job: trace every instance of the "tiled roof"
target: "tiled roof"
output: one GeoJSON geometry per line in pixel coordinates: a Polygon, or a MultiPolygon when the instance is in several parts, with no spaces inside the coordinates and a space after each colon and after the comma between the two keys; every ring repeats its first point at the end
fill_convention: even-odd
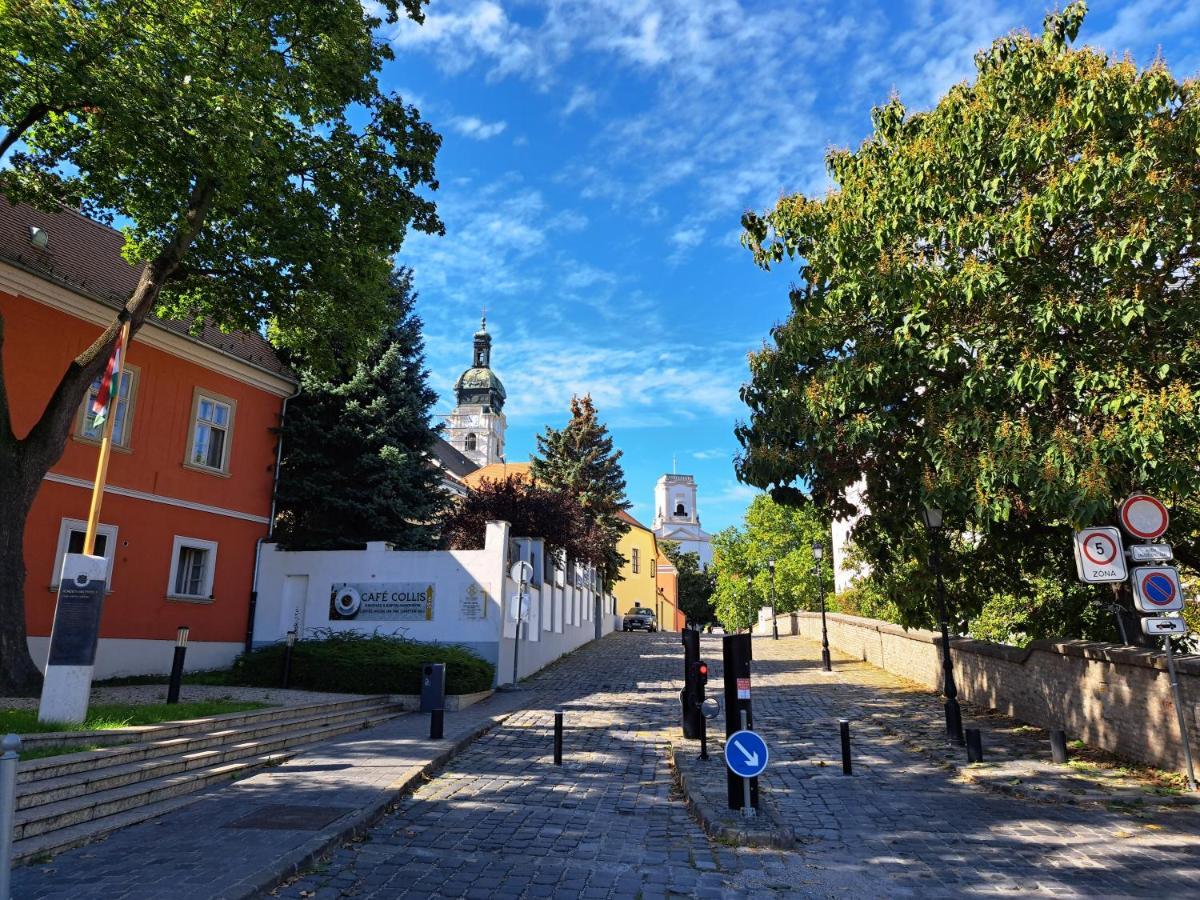
{"type": "Polygon", "coordinates": [[[477,469],[464,477],[463,482],[472,488],[478,488],[483,480],[501,481],[510,476],[516,476],[522,479],[530,479],[531,464],[527,462],[514,462],[512,463],[493,463],[477,469]]]}
{"type": "Polygon", "coordinates": [[[480,467],[473,461],[442,438],[438,437],[434,442],[432,450],[439,466],[460,479],[476,470],[480,467]]]}
{"type": "Polygon", "coordinates": [[[623,510],[618,512],[618,518],[633,526],[649,532],[652,530],[641,523],[623,510]]]}
{"type": "MultiPolygon", "coordinates": [[[[0,258],[85,296],[116,309],[125,302],[137,283],[142,269],[128,264],[120,254],[125,240],[121,233],[65,207],[50,213],[0,198],[0,258]],[[30,241],[30,225],[46,231],[49,241],[46,250],[38,250],[30,241]]],[[[196,341],[276,375],[295,381],[295,376],[281,361],[267,340],[257,333],[245,332],[224,333],[207,323],[194,335],[188,322],[152,317],[147,323],[196,341]]]]}

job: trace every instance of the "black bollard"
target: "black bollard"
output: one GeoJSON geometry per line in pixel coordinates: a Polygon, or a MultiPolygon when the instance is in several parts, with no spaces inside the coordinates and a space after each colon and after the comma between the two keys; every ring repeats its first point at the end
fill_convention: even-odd
{"type": "Polygon", "coordinates": [[[562,765],[563,740],[563,710],[556,710],[554,714],[554,761],[555,765],[562,765]]]}
{"type": "Polygon", "coordinates": [[[852,775],[852,765],[850,743],[850,737],[849,720],[839,719],[840,731],[843,775],[852,775]]]}
{"type": "Polygon", "coordinates": [[[965,732],[968,763],[977,763],[983,761],[983,754],[981,734],[980,729],[974,728],[968,728],[965,732]]]}
{"type": "Polygon", "coordinates": [[[1064,764],[1068,761],[1068,755],[1065,734],[1065,730],[1052,730],[1049,732],[1053,763],[1064,764]]]}
{"type": "Polygon", "coordinates": [[[443,738],[444,726],[444,709],[439,708],[431,711],[430,728],[430,739],[435,740],[440,740],[443,738]]]}
{"type": "Polygon", "coordinates": [[[181,682],[188,642],[189,629],[187,625],[178,627],[177,634],[177,645],[175,646],[166,702],[168,704],[177,704],[179,700],[181,682]]]}
{"type": "Polygon", "coordinates": [[[707,744],[707,720],[703,715],[700,719],[700,731],[701,751],[699,757],[700,760],[706,761],[710,758],[708,753],[707,744]]]}

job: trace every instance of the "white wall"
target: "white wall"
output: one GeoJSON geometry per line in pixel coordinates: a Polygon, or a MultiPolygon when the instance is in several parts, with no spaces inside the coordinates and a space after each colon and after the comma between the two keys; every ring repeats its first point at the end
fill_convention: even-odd
{"type": "MultiPolygon", "coordinates": [[[[264,544],[260,561],[258,598],[253,635],[256,646],[281,640],[292,627],[308,637],[321,630],[396,633],[415,640],[462,644],[497,666],[497,684],[512,682],[515,623],[510,613],[519,587],[509,576],[509,523],[488,522],[483,551],[393,551],[384,544],[372,544],[360,551],[284,551],[272,544],[264,544]],[[397,621],[330,620],[330,603],[333,584],[344,583],[414,583],[434,586],[431,620],[397,621]],[[482,618],[467,618],[463,613],[462,600],[471,591],[486,597],[482,618]]],[[[517,654],[518,678],[524,678],[597,636],[592,571],[566,573],[556,568],[551,578],[544,578],[542,541],[516,538],[517,557],[533,561],[538,572],[528,589],[530,617],[523,629],[517,654]]],[[[608,634],[618,626],[611,612],[611,599],[601,603],[600,634],[608,634]]]]}
{"type": "MultiPolygon", "coordinates": [[[[118,676],[152,674],[170,674],[176,641],[171,640],[99,638],[95,662],[94,679],[102,679],[118,676]]],[[[244,646],[239,642],[216,642],[190,641],[185,659],[185,671],[190,672],[228,667],[244,646]]],[[[49,645],[49,637],[29,637],[28,642],[31,655],[38,666],[44,671],[49,645]]]]}

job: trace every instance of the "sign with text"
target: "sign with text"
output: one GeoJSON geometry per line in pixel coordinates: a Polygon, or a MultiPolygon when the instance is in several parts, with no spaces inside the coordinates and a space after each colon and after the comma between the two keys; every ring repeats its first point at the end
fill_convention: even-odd
{"type": "Polygon", "coordinates": [[[467,620],[477,620],[486,618],[488,601],[487,591],[473,582],[466,587],[460,602],[460,618],[467,620]]]}
{"type": "Polygon", "coordinates": [[[331,589],[329,616],[330,621],[432,621],[435,587],[427,583],[395,583],[373,582],[369,583],[334,583],[331,589]]]}
{"type": "Polygon", "coordinates": [[[107,561],[104,557],[79,554],[65,554],[63,562],[47,663],[52,666],[93,666],[95,657],[101,613],[106,585],[107,561]]]}
{"type": "Polygon", "coordinates": [[[1085,583],[1109,583],[1125,581],[1127,574],[1121,536],[1118,529],[1111,527],[1092,527],[1075,532],[1074,549],[1078,578],[1085,583]]]}
{"type": "Polygon", "coordinates": [[[1177,570],[1169,566],[1134,567],[1132,576],[1135,604],[1139,612],[1156,613],[1181,610],[1183,606],[1183,594],[1177,570]]]}

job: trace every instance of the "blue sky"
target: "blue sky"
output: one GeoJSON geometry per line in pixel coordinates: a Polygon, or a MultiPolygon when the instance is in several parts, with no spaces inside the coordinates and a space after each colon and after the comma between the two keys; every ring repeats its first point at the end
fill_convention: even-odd
{"type": "MultiPolygon", "coordinates": [[[[747,373],[746,356],[786,314],[791,270],[762,273],[738,244],[740,215],[746,208],[766,209],[784,192],[820,193],[828,187],[823,160],[827,147],[857,145],[869,131],[869,110],[896,90],[909,109],[928,108],[952,83],[972,77],[974,51],[1016,27],[1038,31],[1049,3],[919,0],[902,3],[788,0],[432,0],[424,27],[405,22],[386,31],[398,55],[382,76],[384,85],[414,103],[446,139],[438,164],[441,189],[435,194],[448,232],[444,238],[411,237],[397,261],[414,268],[433,384],[441,394],[440,413],[451,409],[451,382],[470,361],[470,339],[485,304],[494,339],[493,365],[508,389],[508,459],[528,459],[538,431],[565,423],[570,395],[590,392],[623,454],[633,515],[650,522],[655,479],[672,468],[697,476],[703,525],[711,532],[737,522],[754,492],[735,481],[733,425],[746,413],[737,392],[747,373]]],[[[1094,0],[1080,40],[1147,65],[1160,49],[1177,77],[1200,72],[1200,0],[1094,0]]]]}

